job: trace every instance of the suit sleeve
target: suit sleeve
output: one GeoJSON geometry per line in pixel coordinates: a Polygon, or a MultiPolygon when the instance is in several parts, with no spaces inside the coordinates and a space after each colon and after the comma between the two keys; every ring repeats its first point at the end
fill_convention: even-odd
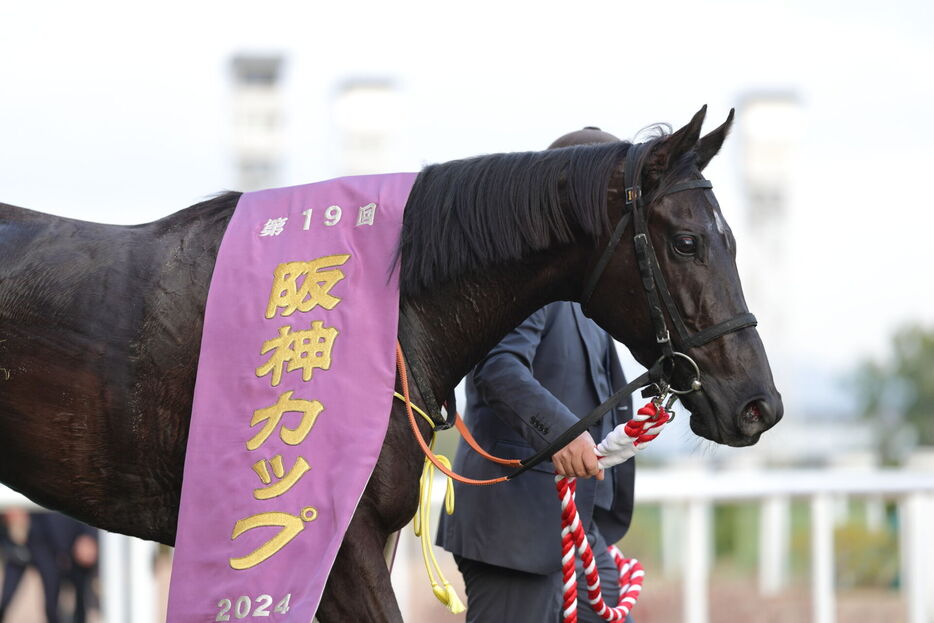
{"type": "Polygon", "coordinates": [[[578,418],[562,403],[534,378],[532,368],[534,357],[546,329],[549,310],[554,308],[549,306],[535,312],[501,341],[474,370],[474,381],[481,396],[500,418],[520,434],[537,451],[542,450],[568,428],[577,422],[578,418]]]}

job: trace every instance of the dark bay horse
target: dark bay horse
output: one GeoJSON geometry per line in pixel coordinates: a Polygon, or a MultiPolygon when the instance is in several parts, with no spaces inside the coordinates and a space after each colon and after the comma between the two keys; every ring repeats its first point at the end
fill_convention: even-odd
{"type": "MultiPolygon", "coordinates": [[[[206,297],[217,249],[240,194],[228,193],[151,223],[135,226],[101,225],[0,205],[0,480],[45,506],[60,510],[101,528],[170,544],[174,542],[185,450],[206,297]]],[[[402,312],[418,330],[403,343],[411,365],[425,379],[412,397],[417,404],[437,404],[498,340],[540,306],[555,300],[577,300],[626,206],[623,162],[632,145],[623,142],[532,153],[492,155],[427,167],[419,176],[408,202],[400,243],[402,312]]],[[[704,108],[684,128],[649,142],[639,181],[650,208],[649,234],[674,302],[687,328],[695,332],[747,312],[735,264],[735,242],[711,190],[702,187],[662,197],[661,188],[702,178],[701,171],[720,148],[733,119],[701,138],[704,108]]],[[[376,469],[347,532],[317,616],[320,621],[401,621],[381,552],[388,536],[409,521],[415,510],[422,457],[397,403],[376,469]]],[[[703,389],[684,398],[695,433],[733,447],[751,444],[781,417],[782,407],[757,330],[746,326],[690,351],[704,374],[703,389]]],[[[648,367],[660,354],[632,246],[632,235],[627,233],[601,274],[588,304],[588,313],[648,367]]]]}

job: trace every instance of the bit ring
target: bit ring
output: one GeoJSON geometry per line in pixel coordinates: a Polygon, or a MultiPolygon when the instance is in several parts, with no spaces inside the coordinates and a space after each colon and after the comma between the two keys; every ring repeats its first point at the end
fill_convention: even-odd
{"type": "Polygon", "coordinates": [[[691,393],[695,391],[699,391],[702,387],[700,370],[697,364],[692,358],[685,354],[680,352],[674,352],[670,355],[664,355],[655,363],[658,364],[668,357],[673,360],[678,357],[682,358],[688,362],[694,369],[694,377],[688,389],[679,390],[669,384],[668,389],[672,394],[683,395],[691,393]]]}

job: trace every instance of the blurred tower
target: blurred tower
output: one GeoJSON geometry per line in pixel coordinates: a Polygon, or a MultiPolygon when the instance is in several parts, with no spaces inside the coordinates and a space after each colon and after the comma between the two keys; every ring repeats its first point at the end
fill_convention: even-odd
{"type": "Polygon", "coordinates": [[[402,113],[401,96],[394,82],[387,78],[359,78],[345,81],[338,86],[332,101],[334,126],[337,136],[338,175],[350,175],[383,173],[395,170],[395,163],[398,158],[397,145],[402,113]]]}
{"type": "MultiPolygon", "coordinates": [[[[747,209],[746,221],[749,243],[743,246],[743,265],[746,269],[743,281],[751,307],[760,319],[760,330],[770,352],[785,345],[788,320],[783,310],[788,307],[784,302],[792,293],[789,289],[787,248],[790,231],[790,200],[796,145],[799,132],[801,112],[797,97],[792,93],[748,93],[740,102],[738,113],[742,155],[741,164],[745,202],[747,209]]],[[[781,359],[786,353],[777,352],[781,359]]]]}
{"type": "Polygon", "coordinates": [[[275,186],[279,181],[283,161],[282,108],[280,93],[280,82],[283,60],[281,56],[240,54],[233,57],[231,63],[233,83],[233,146],[238,190],[247,191],[275,186]]]}

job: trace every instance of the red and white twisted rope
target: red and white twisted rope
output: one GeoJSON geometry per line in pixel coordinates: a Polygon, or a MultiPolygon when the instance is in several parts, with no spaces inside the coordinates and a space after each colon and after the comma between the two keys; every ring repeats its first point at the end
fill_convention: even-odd
{"type": "MultiPolygon", "coordinates": [[[[575,550],[581,559],[587,587],[588,602],[596,614],[609,623],[624,621],[635,604],[641,592],[644,576],[642,565],[635,559],[625,559],[613,544],[609,548],[619,571],[619,599],[616,607],[607,606],[602,594],[599,573],[593,553],[580,520],[575,501],[576,479],[572,477],[556,476],[556,486],[561,503],[562,515],[562,575],[564,596],[562,606],[564,623],[577,623],[577,582],[575,550]]],[[[632,420],[616,428],[596,447],[601,468],[607,468],[625,461],[658,435],[661,429],[672,419],[665,409],[650,402],[639,410],[632,420]]]]}
{"type": "Polygon", "coordinates": [[[665,409],[654,402],[650,402],[638,410],[632,419],[618,426],[612,431],[596,446],[600,467],[605,469],[619,464],[632,457],[648,443],[657,437],[666,424],[671,421],[672,417],[665,409]]]}

